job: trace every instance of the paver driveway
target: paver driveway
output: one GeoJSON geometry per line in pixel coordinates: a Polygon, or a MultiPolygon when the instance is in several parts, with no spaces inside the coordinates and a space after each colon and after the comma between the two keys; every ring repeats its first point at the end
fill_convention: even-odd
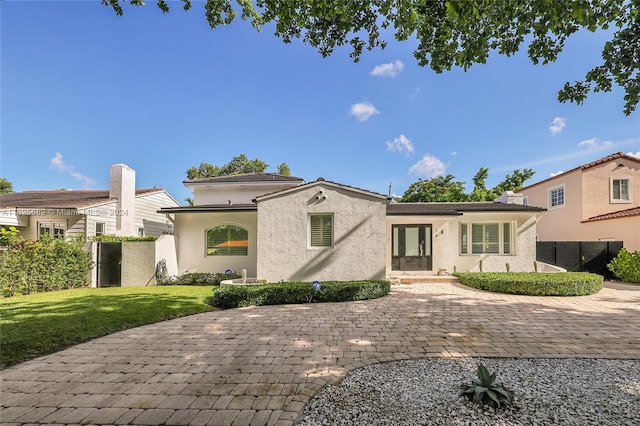
{"type": "Polygon", "coordinates": [[[2,371],[0,424],[112,424],[233,425],[293,424],[310,397],[326,383],[338,381],[348,371],[368,364],[409,358],[477,356],[517,357],[591,357],[640,359],[640,287],[608,283],[597,295],[570,298],[512,296],[475,291],[460,284],[393,285],[391,295],[378,300],[342,303],[254,307],[201,314],[120,332],[50,355],[2,371]]]}

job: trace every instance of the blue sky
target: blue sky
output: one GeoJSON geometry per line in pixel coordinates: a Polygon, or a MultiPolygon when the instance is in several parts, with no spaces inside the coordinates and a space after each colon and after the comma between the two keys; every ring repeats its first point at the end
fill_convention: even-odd
{"type": "Polygon", "coordinates": [[[319,177],[386,194],[390,183],[394,194],[401,195],[412,181],[441,174],[452,174],[472,190],[472,177],[481,166],[490,168],[488,186],[493,186],[516,168],[531,167],[537,172],[529,184],[617,151],[640,153],[640,113],[623,116],[623,90],[590,95],[583,106],[558,103],[556,97],[564,82],[578,79],[599,62],[601,46],[610,36],[605,33],[581,33],[569,40],[557,63],[533,66],[523,52],[511,58],[492,55],[487,64],[440,74],[417,65],[412,53],[415,42],[391,42],[385,50],[365,51],[357,64],[349,58],[349,48],[338,48],[331,57],[323,58],[315,49],[298,41],[285,45],[267,25],[260,34],[243,20],[212,31],[206,24],[201,1],[185,14],[176,2],[171,13],[163,15],[152,0],[144,7],[125,6],[124,17],[95,1],[6,1],[1,2],[1,120],[0,175],[12,181],[16,190],[108,188],[109,165],[123,162],[136,170],[138,187],[164,187],[180,202],[191,193],[183,185],[186,169],[202,162],[222,165],[240,153],[270,163],[269,172],[285,161],[295,175],[311,181],[319,177]]]}

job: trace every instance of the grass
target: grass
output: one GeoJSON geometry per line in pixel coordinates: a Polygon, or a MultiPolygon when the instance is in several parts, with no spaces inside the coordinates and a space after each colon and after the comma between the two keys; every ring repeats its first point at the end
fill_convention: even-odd
{"type": "Polygon", "coordinates": [[[212,286],[151,286],[141,287],[87,288],[43,293],[0,299],[0,369],[31,359],[58,351],[70,346],[126,329],[193,314],[216,310],[206,303],[205,298],[212,296],[212,286]]]}

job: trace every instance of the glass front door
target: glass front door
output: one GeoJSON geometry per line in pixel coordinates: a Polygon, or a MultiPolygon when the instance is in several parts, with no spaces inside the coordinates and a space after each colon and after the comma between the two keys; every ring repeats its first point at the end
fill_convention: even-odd
{"type": "Polygon", "coordinates": [[[428,225],[392,225],[392,270],[407,271],[432,271],[432,227],[429,223],[428,225]]]}

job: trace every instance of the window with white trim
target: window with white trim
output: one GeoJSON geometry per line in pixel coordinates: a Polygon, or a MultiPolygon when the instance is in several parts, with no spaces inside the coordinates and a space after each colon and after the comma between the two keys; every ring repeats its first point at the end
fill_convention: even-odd
{"type": "Polygon", "coordinates": [[[459,250],[460,254],[487,254],[508,255],[512,254],[513,246],[512,222],[488,222],[486,223],[461,223],[459,237],[459,250]]]}
{"type": "Polygon", "coordinates": [[[528,206],[528,196],[524,195],[526,196],[523,196],[523,205],[528,206]]]}
{"type": "Polygon", "coordinates": [[[40,239],[47,236],[53,239],[65,239],[65,227],[66,227],[64,222],[38,222],[38,239],[40,239]]]}
{"type": "Polygon", "coordinates": [[[240,226],[230,225],[220,225],[206,230],[206,239],[207,243],[206,252],[207,256],[248,256],[248,231],[240,226]]]}
{"type": "Polygon", "coordinates": [[[100,236],[105,235],[105,231],[106,227],[105,223],[101,222],[96,222],[95,225],[95,236],[100,236]]]}
{"type": "Polygon", "coordinates": [[[631,194],[630,190],[631,186],[631,178],[611,178],[610,192],[611,196],[610,198],[612,203],[626,203],[631,202],[631,194]]]}
{"type": "Polygon", "coordinates": [[[309,214],[309,246],[315,248],[328,248],[333,247],[333,214],[309,214]]]}
{"type": "Polygon", "coordinates": [[[555,187],[549,189],[549,209],[564,207],[565,205],[565,188],[564,184],[559,186],[555,187]]]}

